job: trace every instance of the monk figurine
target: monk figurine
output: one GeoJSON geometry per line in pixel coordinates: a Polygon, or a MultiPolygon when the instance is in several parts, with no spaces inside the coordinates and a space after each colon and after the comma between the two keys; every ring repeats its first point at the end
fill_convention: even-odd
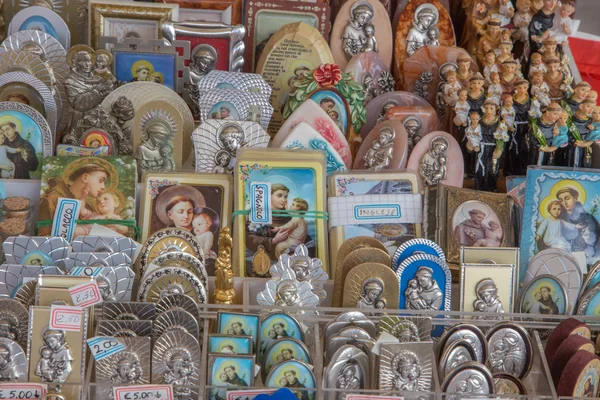
{"type": "Polygon", "coordinates": [[[516,5],[516,11],[513,17],[513,25],[515,26],[516,30],[513,35],[513,39],[515,40],[515,53],[518,57],[529,54],[529,34],[528,30],[533,14],[530,10],[531,6],[531,0],[517,0],[516,5]]]}
{"type": "Polygon", "coordinates": [[[512,41],[502,41],[499,46],[499,53],[496,58],[496,60],[497,64],[501,66],[504,61],[514,58],[512,53],[513,49],[513,45],[512,41]]]}
{"type": "Polygon", "coordinates": [[[558,45],[557,40],[553,37],[548,37],[548,38],[544,40],[542,48],[538,51],[542,54],[544,60],[554,57],[556,57],[560,58],[560,56],[558,52],[558,45]]]}
{"type": "Polygon", "coordinates": [[[468,102],[470,106],[471,111],[475,110],[481,113],[481,108],[484,102],[486,97],[484,88],[485,82],[485,78],[478,72],[473,75],[470,80],[469,90],[468,95],[468,102]]]}
{"type": "Polygon", "coordinates": [[[497,49],[498,49],[501,42],[501,21],[497,18],[492,18],[488,23],[485,32],[479,40],[478,42],[476,54],[477,54],[477,60],[478,64],[482,65],[485,61],[485,54],[491,50],[497,53],[497,49]]]}
{"type": "Polygon", "coordinates": [[[563,111],[562,107],[557,103],[552,103],[546,108],[541,117],[532,121],[531,126],[531,135],[528,136],[529,146],[529,156],[528,165],[534,165],[553,166],[560,165],[562,157],[561,154],[563,149],[558,149],[557,155],[557,147],[551,144],[557,130],[556,124],[563,111]],[[557,160],[560,163],[556,164],[557,160]]]}
{"type": "Polygon", "coordinates": [[[565,75],[562,70],[562,66],[560,60],[556,56],[545,61],[548,72],[545,74],[544,79],[548,86],[550,90],[549,92],[550,98],[553,102],[561,102],[564,97],[564,91],[565,75]]]}
{"type": "Polygon", "coordinates": [[[515,127],[514,131],[509,133],[511,137],[506,154],[504,176],[515,175],[525,175],[527,168],[528,152],[527,139],[530,134],[529,119],[528,112],[531,106],[531,100],[528,92],[529,86],[529,82],[525,80],[521,79],[514,83],[515,94],[512,96],[513,100],[513,108],[515,112],[515,127]]]}
{"type": "Polygon", "coordinates": [[[581,103],[586,100],[591,90],[591,86],[588,82],[582,81],[573,87],[574,92],[568,99],[564,100],[563,106],[571,116],[572,115],[577,112],[581,103]]]}
{"type": "Polygon", "coordinates": [[[233,286],[233,275],[231,258],[232,248],[232,240],[229,228],[225,227],[220,230],[218,241],[218,257],[215,264],[216,268],[215,276],[216,276],[214,296],[214,304],[235,304],[236,292],[233,286]]]}
{"type": "Polygon", "coordinates": [[[550,34],[549,30],[552,28],[555,15],[555,9],[557,4],[557,0],[543,0],[543,7],[533,15],[529,28],[529,33],[530,47],[532,52],[536,52],[540,50],[544,41],[550,34]]]}
{"type": "Polygon", "coordinates": [[[569,144],[571,145],[568,152],[568,159],[565,166],[580,168],[590,168],[592,165],[592,145],[595,141],[586,140],[591,131],[589,126],[593,121],[591,115],[596,105],[593,101],[585,99],[581,102],[577,110],[572,116],[571,121],[573,125],[570,130],[569,135],[569,144]],[[579,133],[579,138],[573,135],[579,133]]]}
{"type": "Polygon", "coordinates": [[[500,133],[499,132],[501,121],[498,115],[499,106],[492,100],[488,98],[483,105],[483,116],[480,121],[481,133],[480,149],[476,156],[475,177],[475,188],[478,190],[494,192],[497,190],[498,169],[497,168],[498,162],[503,152],[502,146],[498,145],[500,133]]]}
{"type": "Polygon", "coordinates": [[[470,85],[470,80],[474,72],[471,69],[471,64],[472,60],[470,56],[461,55],[457,60],[458,69],[457,70],[457,79],[463,88],[468,88],[470,85]]]}
{"type": "Polygon", "coordinates": [[[466,26],[463,32],[462,39],[459,46],[465,48],[470,54],[474,54],[476,50],[478,37],[485,33],[486,27],[493,15],[498,9],[498,0],[474,0],[470,2],[470,6],[467,12],[466,26]]]}
{"type": "Polygon", "coordinates": [[[520,78],[517,73],[518,65],[517,61],[511,58],[503,62],[502,67],[502,73],[500,76],[500,83],[503,89],[503,93],[507,93],[510,94],[514,93],[514,85],[520,78]]]}

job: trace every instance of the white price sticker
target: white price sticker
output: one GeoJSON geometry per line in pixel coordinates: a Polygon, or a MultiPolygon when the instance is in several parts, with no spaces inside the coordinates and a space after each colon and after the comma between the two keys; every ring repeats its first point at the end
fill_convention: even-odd
{"type": "Polygon", "coordinates": [[[256,390],[243,390],[227,391],[227,400],[253,400],[258,396],[264,394],[271,394],[275,393],[278,389],[260,389],[256,390]]]}
{"type": "Polygon", "coordinates": [[[98,336],[87,340],[88,346],[95,360],[98,361],[109,356],[120,352],[126,349],[125,345],[113,337],[98,336]]]}
{"type": "Polygon", "coordinates": [[[83,310],[79,307],[68,306],[52,305],[51,309],[49,327],[51,329],[74,331],[81,331],[81,324],[83,316],[83,310]]]}
{"type": "Polygon", "coordinates": [[[98,286],[95,280],[94,281],[78,285],[70,288],[69,291],[71,295],[73,303],[75,306],[83,308],[91,306],[97,304],[102,303],[102,297],[98,286]]]}
{"type": "Polygon", "coordinates": [[[39,399],[46,395],[47,391],[47,384],[23,383],[0,383],[0,399],[39,399]]]}
{"type": "Polygon", "coordinates": [[[137,385],[135,386],[113,387],[114,400],[173,400],[173,389],[171,385],[137,385]]]}

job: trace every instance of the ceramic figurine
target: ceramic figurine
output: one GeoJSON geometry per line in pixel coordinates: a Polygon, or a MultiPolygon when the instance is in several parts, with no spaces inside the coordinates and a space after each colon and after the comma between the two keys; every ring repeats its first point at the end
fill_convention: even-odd
{"type": "Polygon", "coordinates": [[[522,175],[526,173],[529,148],[526,141],[530,133],[528,112],[531,106],[531,100],[528,93],[529,83],[525,80],[520,80],[515,83],[515,93],[512,97],[512,107],[514,110],[515,130],[509,132],[510,140],[506,153],[505,166],[504,172],[505,176],[514,175],[522,175]]]}
{"type": "Polygon", "coordinates": [[[591,132],[589,126],[593,121],[590,116],[597,104],[590,100],[585,100],[579,104],[578,110],[571,116],[571,121],[573,125],[570,130],[571,134],[570,141],[572,145],[569,150],[568,157],[566,161],[566,165],[577,168],[588,168],[592,166],[592,145],[594,141],[587,139],[591,132]]]}
{"type": "Polygon", "coordinates": [[[485,59],[483,67],[483,74],[486,80],[486,83],[489,84],[492,82],[490,77],[492,73],[499,73],[498,65],[496,61],[496,56],[493,51],[489,51],[485,56],[485,59]]]}
{"type": "Polygon", "coordinates": [[[215,276],[216,274],[214,297],[214,304],[234,304],[236,299],[236,291],[233,286],[233,274],[231,262],[232,242],[229,227],[223,227],[220,231],[218,242],[218,256],[215,264],[216,268],[215,276]]]}
{"type": "Polygon", "coordinates": [[[477,190],[490,191],[496,191],[496,187],[498,175],[498,161],[503,152],[504,142],[508,141],[508,137],[507,133],[501,131],[501,121],[497,114],[499,107],[493,100],[487,99],[483,105],[483,116],[480,121],[481,131],[481,135],[480,150],[477,154],[475,169],[475,186],[477,190]]]}
{"type": "Polygon", "coordinates": [[[558,43],[556,39],[552,37],[547,37],[543,42],[542,46],[538,52],[542,54],[544,60],[548,59],[552,57],[556,57],[560,58],[560,55],[558,51],[558,43]]]}
{"type": "Polygon", "coordinates": [[[464,89],[469,87],[470,79],[474,73],[471,68],[471,64],[473,61],[470,56],[466,55],[467,56],[462,56],[457,59],[457,66],[458,64],[457,75],[458,81],[464,89]]]}
{"type": "Polygon", "coordinates": [[[502,86],[504,93],[514,93],[514,86],[515,82],[519,79],[517,72],[518,68],[518,64],[516,60],[511,58],[504,61],[502,65],[502,73],[500,76],[500,83],[502,86]]]}
{"type": "Polygon", "coordinates": [[[477,57],[477,61],[479,65],[483,65],[485,58],[485,54],[490,51],[495,51],[499,48],[501,41],[501,21],[497,18],[492,18],[487,24],[485,32],[478,41],[476,53],[477,57]]]}
{"type": "Polygon", "coordinates": [[[529,75],[531,75],[536,72],[542,72],[542,74],[545,74],[549,71],[544,63],[542,53],[533,53],[531,56],[531,63],[529,69],[529,75]]]}
{"type": "Polygon", "coordinates": [[[589,83],[585,81],[581,81],[573,87],[574,93],[567,99],[565,99],[562,105],[570,114],[576,113],[581,103],[586,100],[592,87],[589,83]]]}
{"type": "Polygon", "coordinates": [[[468,89],[461,89],[459,92],[458,99],[454,107],[455,116],[452,122],[458,127],[463,127],[467,126],[468,121],[468,117],[470,109],[470,105],[468,101],[467,102],[468,96],[468,89]]]}
{"type": "Polygon", "coordinates": [[[512,22],[516,29],[513,34],[513,38],[515,42],[515,54],[519,56],[521,55],[526,56],[529,52],[529,27],[532,17],[532,13],[530,12],[531,6],[531,0],[516,0],[516,11],[513,17],[512,22]]]}
{"type": "Polygon", "coordinates": [[[564,147],[569,145],[569,122],[570,114],[565,110],[563,110],[560,115],[557,122],[556,128],[554,132],[554,136],[552,140],[551,146],[558,148],[564,147]]]}
{"type": "Polygon", "coordinates": [[[505,61],[513,58],[513,45],[512,40],[506,41],[503,40],[500,44],[498,48],[499,53],[496,59],[498,64],[500,64],[500,65],[505,61]]]}
{"type": "Polygon", "coordinates": [[[481,145],[481,127],[480,123],[481,115],[476,111],[471,111],[469,114],[469,124],[466,130],[465,134],[465,138],[467,141],[466,146],[468,151],[473,152],[479,152],[481,145]]]}
{"type": "Polygon", "coordinates": [[[550,90],[548,85],[544,80],[544,76],[542,72],[538,71],[530,75],[531,85],[531,96],[536,98],[540,103],[543,108],[547,107],[551,102],[549,92],[550,90]]]}
{"type": "Polygon", "coordinates": [[[598,92],[594,90],[590,90],[586,99],[589,99],[597,103],[598,99],[598,92]]]}
{"type": "Polygon", "coordinates": [[[501,97],[503,93],[503,88],[500,82],[500,76],[497,72],[493,72],[490,76],[490,83],[487,90],[487,97],[495,101],[499,106],[500,104],[501,97]]]}
{"type": "Polygon", "coordinates": [[[543,0],[543,7],[533,15],[529,28],[529,39],[531,51],[535,52],[539,51],[544,40],[551,34],[546,32],[552,28],[555,16],[554,12],[557,4],[557,0],[543,0]]]}
{"type": "Polygon", "coordinates": [[[529,147],[530,151],[528,165],[547,165],[554,166],[557,160],[562,157],[562,150],[557,151],[557,147],[553,146],[551,140],[554,136],[555,128],[557,122],[563,110],[558,103],[552,103],[545,110],[541,117],[531,122],[532,135],[528,135],[529,147]]]}
{"type": "Polygon", "coordinates": [[[573,25],[573,21],[570,16],[575,12],[575,2],[572,0],[563,0],[560,7],[556,11],[552,27],[549,31],[551,37],[555,38],[560,46],[564,45],[568,41],[568,37],[572,34],[573,25]]]}
{"type": "Polygon", "coordinates": [[[553,102],[559,102],[563,100],[564,94],[564,88],[566,76],[565,75],[561,68],[561,64],[560,59],[554,57],[549,59],[544,60],[546,66],[548,70],[544,77],[545,82],[548,84],[550,91],[550,97],[553,102]]]}

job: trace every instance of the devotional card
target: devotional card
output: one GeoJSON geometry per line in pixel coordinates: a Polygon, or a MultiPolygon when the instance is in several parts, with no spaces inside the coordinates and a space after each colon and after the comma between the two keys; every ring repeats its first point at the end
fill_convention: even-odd
{"type": "Polygon", "coordinates": [[[310,257],[319,258],[323,263],[323,269],[327,272],[327,231],[325,178],[326,170],[324,153],[298,150],[268,150],[242,149],[237,157],[234,180],[235,184],[234,214],[236,214],[234,228],[234,266],[240,269],[236,272],[241,276],[263,276],[267,274],[269,267],[277,261],[281,255],[293,252],[298,245],[303,244],[307,246],[310,257]]]}

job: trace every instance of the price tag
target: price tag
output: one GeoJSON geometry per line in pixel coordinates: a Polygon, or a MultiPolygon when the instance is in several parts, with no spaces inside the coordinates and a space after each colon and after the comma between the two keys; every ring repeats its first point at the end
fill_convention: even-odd
{"type": "Polygon", "coordinates": [[[80,331],[83,313],[83,309],[79,307],[55,305],[51,305],[51,309],[49,327],[51,329],[74,331],[80,331]]]}
{"type": "Polygon", "coordinates": [[[102,297],[98,286],[95,280],[94,281],[78,285],[70,288],[69,291],[71,295],[73,303],[75,306],[83,308],[91,306],[97,304],[102,303],[102,297]]]}
{"type": "Polygon", "coordinates": [[[98,336],[87,340],[88,347],[89,347],[92,354],[96,361],[98,361],[109,356],[120,352],[126,349],[125,345],[113,337],[98,336]]]}
{"type": "Polygon", "coordinates": [[[171,385],[135,385],[135,386],[113,387],[114,400],[173,400],[173,390],[171,385]]]}
{"type": "Polygon", "coordinates": [[[39,399],[46,395],[47,391],[47,384],[23,383],[0,383],[0,399],[39,399]]]}
{"type": "Polygon", "coordinates": [[[264,394],[270,394],[275,393],[277,389],[261,389],[257,390],[247,390],[227,391],[227,400],[253,400],[258,396],[264,394]]]}

